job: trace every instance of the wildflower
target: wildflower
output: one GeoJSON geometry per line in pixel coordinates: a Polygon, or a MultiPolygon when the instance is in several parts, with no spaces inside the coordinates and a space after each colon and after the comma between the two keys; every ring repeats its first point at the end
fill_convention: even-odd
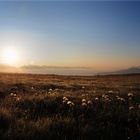
{"type": "Polygon", "coordinates": [[[133,110],[134,108],[135,107],[131,106],[130,105],[129,110],[133,110]]]}
{"type": "Polygon", "coordinates": [[[102,98],[109,98],[109,96],[104,94],[103,93],[102,98]]]}
{"type": "Polygon", "coordinates": [[[100,99],[97,97],[96,96],[95,101],[98,101],[100,99]]]}
{"type": "Polygon", "coordinates": [[[105,102],[111,102],[111,99],[107,98],[105,98],[105,102]]]}
{"type": "Polygon", "coordinates": [[[68,102],[68,98],[67,97],[63,97],[63,103],[67,103],[68,102]]]}
{"type": "Polygon", "coordinates": [[[84,101],[81,105],[84,107],[88,106],[87,105],[84,101]]]}
{"type": "Polygon", "coordinates": [[[17,96],[16,101],[20,101],[20,98],[18,97],[17,96]]]}
{"type": "Polygon", "coordinates": [[[82,99],[82,102],[86,102],[86,99],[82,99]]]}
{"type": "Polygon", "coordinates": [[[35,87],[31,87],[32,91],[34,88],[35,87]]]}
{"type": "Polygon", "coordinates": [[[107,95],[105,95],[105,98],[109,98],[109,96],[107,95]]]}
{"type": "Polygon", "coordinates": [[[71,104],[71,101],[68,101],[67,103],[68,105],[71,104]]]}
{"type": "Polygon", "coordinates": [[[66,103],[68,101],[63,100],[63,103],[66,103]]]}
{"type": "Polygon", "coordinates": [[[52,90],[50,87],[49,91],[51,92],[52,90]]]}
{"type": "Polygon", "coordinates": [[[106,95],[104,94],[103,93],[102,98],[105,98],[106,95]]]}
{"type": "Polygon", "coordinates": [[[82,85],[82,89],[85,89],[84,85],[83,87],[82,85]]]}
{"type": "Polygon", "coordinates": [[[69,105],[70,107],[75,105],[74,104],[72,101],[68,101],[67,104],[68,105],[69,105]]]}
{"type": "Polygon", "coordinates": [[[13,97],[16,97],[18,95],[14,94],[13,93],[13,97]]]}
{"type": "Polygon", "coordinates": [[[138,105],[139,110],[140,109],[140,105],[138,105]]]}
{"type": "Polygon", "coordinates": [[[128,97],[133,97],[135,95],[132,93],[128,93],[128,97]]]}
{"type": "Polygon", "coordinates": [[[125,102],[125,99],[118,96],[116,96],[117,98],[117,100],[124,102],[125,102]]]}
{"type": "Polygon", "coordinates": [[[124,98],[120,98],[120,102],[121,101],[125,102],[125,99],[124,98]]]}
{"type": "Polygon", "coordinates": [[[90,99],[87,103],[87,104],[92,105],[93,103],[90,99]]]}
{"type": "Polygon", "coordinates": [[[115,97],[118,99],[121,97],[117,96],[115,97]]]}
{"type": "Polygon", "coordinates": [[[63,97],[63,100],[68,101],[68,98],[67,97],[63,97]]]}
{"type": "Polygon", "coordinates": [[[13,96],[14,94],[15,93],[10,93],[10,96],[13,96]]]}
{"type": "Polygon", "coordinates": [[[104,94],[102,95],[102,99],[103,97],[105,101],[109,101],[109,96],[104,94]]]}
{"type": "Polygon", "coordinates": [[[113,91],[111,90],[109,91],[107,92],[109,93],[113,93],[113,91]]]}

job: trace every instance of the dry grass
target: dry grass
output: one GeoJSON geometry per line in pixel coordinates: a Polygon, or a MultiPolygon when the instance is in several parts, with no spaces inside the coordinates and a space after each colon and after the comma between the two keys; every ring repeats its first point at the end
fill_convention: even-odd
{"type": "Polygon", "coordinates": [[[57,140],[55,139],[64,140],[86,140],[90,139],[101,140],[108,140],[129,139],[138,140],[140,136],[140,75],[131,75],[109,76],[82,77],[78,76],[67,76],[45,75],[16,74],[0,74],[0,139],[12,139],[10,140],[18,139],[22,140],[26,139],[31,140],[35,139],[44,140],[44,139],[51,140],[57,140]]]}

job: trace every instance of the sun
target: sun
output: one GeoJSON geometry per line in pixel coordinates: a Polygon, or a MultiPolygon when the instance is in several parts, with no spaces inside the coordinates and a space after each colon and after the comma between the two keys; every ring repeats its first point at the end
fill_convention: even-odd
{"type": "Polygon", "coordinates": [[[5,48],[2,53],[2,61],[3,63],[8,65],[15,66],[18,64],[19,59],[19,55],[18,51],[14,48],[5,48]]]}

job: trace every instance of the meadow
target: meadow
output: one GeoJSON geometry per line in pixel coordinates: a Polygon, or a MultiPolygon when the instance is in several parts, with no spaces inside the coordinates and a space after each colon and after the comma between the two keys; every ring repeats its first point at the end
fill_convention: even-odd
{"type": "Polygon", "coordinates": [[[52,75],[18,74],[7,74],[1,73],[0,76],[0,139],[3,140],[7,139],[10,140],[76,140],[116,140],[120,139],[125,140],[136,140],[140,139],[140,75],[133,75],[87,76],[64,76],[52,75]]]}

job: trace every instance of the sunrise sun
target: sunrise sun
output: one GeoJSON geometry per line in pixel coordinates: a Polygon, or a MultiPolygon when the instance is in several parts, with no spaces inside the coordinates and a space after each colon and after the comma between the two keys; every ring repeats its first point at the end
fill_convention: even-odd
{"type": "Polygon", "coordinates": [[[2,62],[5,64],[11,65],[12,66],[16,66],[18,64],[19,58],[19,52],[14,48],[5,48],[2,53],[2,62]]]}

